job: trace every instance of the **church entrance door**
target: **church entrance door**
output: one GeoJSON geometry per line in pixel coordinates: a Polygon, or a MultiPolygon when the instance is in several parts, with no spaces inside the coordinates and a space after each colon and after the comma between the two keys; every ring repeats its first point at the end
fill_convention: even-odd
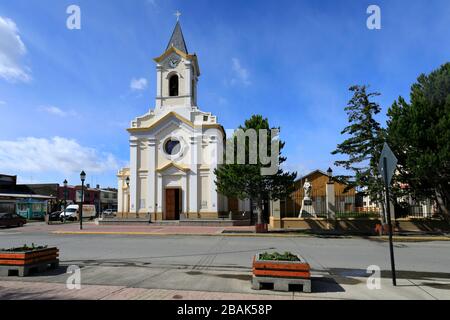
{"type": "Polygon", "coordinates": [[[179,189],[166,189],[166,195],[165,216],[165,220],[179,220],[180,216],[181,206],[181,190],[179,189]]]}

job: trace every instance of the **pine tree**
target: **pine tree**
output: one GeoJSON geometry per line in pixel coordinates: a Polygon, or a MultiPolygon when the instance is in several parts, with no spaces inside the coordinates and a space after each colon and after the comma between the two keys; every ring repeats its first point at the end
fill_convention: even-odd
{"type": "Polygon", "coordinates": [[[412,196],[419,200],[426,198],[434,198],[445,218],[450,220],[450,63],[446,63],[428,75],[423,74],[418,77],[417,82],[411,86],[410,103],[408,103],[401,97],[395,102],[388,111],[388,140],[394,152],[398,154],[399,166],[399,179],[408,186],[409,191],[412,196]]]}
{"type": "MultiPolygon", "coordinates": [[[[262,175],[261,169],[270,165],[264,164],[260,157],[260,138],[257,134],[257,143],[245,143],[245,164],[238,164],[237,148],[238,142],[238,135],[234,134],[231,138],[234,142],[234,156],[232,163],[226,163],[220,166],[215,170],[217,191],[229,197],[235,197],[242,200],[247,199],[251,199],[256,206],[257,216],[257,224],[263,224],[262,213],[262,208],[263,200],[275,200],[283,198],[289,195],[292,191],[297,174],[283,171],[280,166],[287,158],[281,156],[281,151],[285,144],[279,140],[278,166],[274,175],[262,175]],[[250,163],[250,150],[256,151],[257,157],[255,165],[250,163]]],[[[266,145],[267,145],[267,154],[271,155],[271,144],[272,138],[268,119],[264,118],[260,115],[253,115],[250,119],[246,120],[244,126],[238,127],[245,131],[249,129],[254,129],[257,133],[261,129],[268,130],[266,145]]]]}
{"type": "Polygon", "coordinates": [[[362,86],[354,85],[349,90],[353,92],[353,96],[345,108],[348,116],[349,125],[340,134],[350,136],[341,143],[338,144],[336,150],[332,151],[332,155],[341,154],[348,156],[348,159],[335,161],[335,166],[342,166],[353,174],[337,176],[336,178],[348,184],[347,189],[354,187],[359,189],[369,196],[372,201],[382,201],[382,193],[383,187],[381,179],[379,178],[378,163],[384,140],[384,131],[374,117],[381,109],[378,103],[371,101],[373,97],[381,95],[376,92],[367,93],[367,86],[362,86]]]}

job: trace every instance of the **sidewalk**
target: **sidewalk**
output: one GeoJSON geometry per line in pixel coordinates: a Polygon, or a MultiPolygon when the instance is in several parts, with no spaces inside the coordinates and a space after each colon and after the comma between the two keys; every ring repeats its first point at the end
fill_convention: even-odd
{"type": "Polygon", "coordinates": [[[133,288],[122,286],[94,285],[82,285],[81,290],[71,290],[67,289],[65,284],[55,283],[36,282],[2,281],[0,280],[0,300],[72,300],[76,299],[91,300],[290,300],[301,297],[294,297],[293,292],[289,295],[278,295],[256,294],[216,292],[176,290],[138,288],[133,288]]]}
{"type": "Polygon", "coordinates": [[[259,291],[250,290],[250,283],[245,281],[241,284],[245,287],[241,292],[229,291],[224,284],[223,292],[215,291],[176,289],[172,288],[138,287],[124,285],[82,284],[80,289],[68,289],[65,283],[48,279],[48,281],[35,279],[10,280],[0,279],[0,300],[75,300],[79,299],[86,300],[325,300],[411,300],[450,300],[448,289],[450,284],[447,279],[421,281],[405,279],[398,279],[398,287],[392,287],[390,279],[384,278],[380,281],[382,286],[379,290],[369,290],[366,286],[366,278],[350,278],[343,282],[338,280],[316,278],[313,282],[313,293],[291,292],[280,292],[263,290],[259,291]]]}
{"type": "MultiPolygon", "coordinates": [[[[295,230],[277,230],[267,233],[261,233],[255,234],[255,226],[226,226],[222,227],[200,226],[148,225],[97,225],[93,222],[84,222],[82,231],[77,223],[57,224],[33,223],[19,229],[11,229],[12,233],[17,231],[30,233],[37,232],[45,232],[62,235],[124,235],[147,236],[163,236],[168,235],[191,236],[206,236],[251,237],[310,237],[333,238],[359,238],[364,236],[329,233],[314,233],[295,230]]],[[[450,241],[450,236],[444,235],[394,235],[393,239],[398,242],[417,241],[450,241]]],[[[378,241],[388,241],[388,236],[366,236],[367,239],[378,241]]]]}

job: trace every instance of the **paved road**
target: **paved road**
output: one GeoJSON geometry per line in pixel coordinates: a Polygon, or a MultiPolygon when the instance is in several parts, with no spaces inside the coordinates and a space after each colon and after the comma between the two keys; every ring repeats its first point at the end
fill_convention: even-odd
{"type": "MultiPolygon", "coordinates": [[[[39,231],[27,232],[28,228],[0,230],[0,248],[33,243],[57,246],[60,250],[60,259],[63,266],[75,264],[82,267],[83,283],[91,285],[110,285],[140,288],[175,290],[192,290],[218,292],[254,293],[249,286],[251,263],[254,254],[261,251],[270,250],[299,252],[310,264],[314,275],[319,280],[312,283],[316,297],[335,298],[411,298],[428,299],[437,298],[450,299],[450,242],[438,242],[396,243],[395,250],[400,279],[403,288],[396,291],[372,290],[366,288],[366,268],[370,265],[379,265],[383,271],[383,288],[390,287],[388,276],[389,260],[387,243],[357,238],[346,239],[282,237],[198,236],[176,236],[88,235],[62,235],[52,234],[44,227],[39,231]]],[[[68,275],[60,270],[41,277],[33,277],[23,280],[64,283],[68,275]]],[[[19,280],[9,276],[0,280],[19,280]]],[[[261,291],[263,295],[271,292],[261,291]]]]}

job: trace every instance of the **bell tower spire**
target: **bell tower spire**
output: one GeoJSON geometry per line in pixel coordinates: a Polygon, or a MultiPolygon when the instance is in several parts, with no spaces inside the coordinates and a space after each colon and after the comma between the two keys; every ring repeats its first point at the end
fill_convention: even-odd
{"type": "Polygon", "coordinates": [[[182,15],[177,11],[176,16],[177,14],[177,22],[175,26],[174,30],[170,39],[167,47],[166,50],[170,49],[172,46],[187,54],[188,54],[188,52],[186,44],[184,38],[179,20],[179,16],[182,15]]]}

